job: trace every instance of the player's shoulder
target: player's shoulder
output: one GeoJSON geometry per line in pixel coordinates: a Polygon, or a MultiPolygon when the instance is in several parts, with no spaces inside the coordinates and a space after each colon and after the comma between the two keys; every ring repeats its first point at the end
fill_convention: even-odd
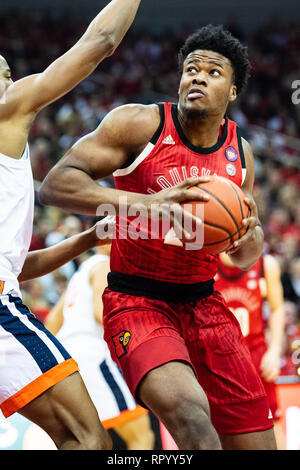
{"type": "Polygon", "coordinates": [[[160,114],[158,105],[154,104],[149,105],[137,104],[126,104],[116,108],[108,113],[103,120],[98,129],[100,133],[109,135],[110,140],[112,140],[117,143],[124,142],[128,146],[135,148],[150,140],[158,127],[160,123],[160,114]]]}
{"type": "Polygon", "coordinates": [[[134,127],[135,126],[147,126],[155,121],[160,119],[159,108],[157,104],[146,105],[133,103],[131,104],[126,104],[118,107],[113,110],[106,116],[106,120],[109,121],[117,122],[122,125],[134,127]]]}
{"type": "Polygon", "coordinates": [[[6,120],[10,117],[14,119],[19,118],[24,120],[24,117],[28,119],[28,114],[31,120],[33,114],[32,110],[28,111],[28,106],[27,99],[28,95],[27,91],[32,88],[32,83],[39,74],[33,74],[13,82],[1,96],[1,104],[3,105],[0,109],[0,121],[2,117],[6,120]]]}

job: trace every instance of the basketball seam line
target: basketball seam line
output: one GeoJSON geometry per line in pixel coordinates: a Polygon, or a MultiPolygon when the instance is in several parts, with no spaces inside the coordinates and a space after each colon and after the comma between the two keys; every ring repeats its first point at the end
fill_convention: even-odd
{"type": "MultiPolygon", "coordinates": [[[[208,246],[212,245],[219,244],[230,239],[232,240],[232,236],[233,238],[236,234],[240,234],[240,230],[237,231],[233,233],[233,234],[226,238],[221,240],[221,241],[211,243],[207,243],[205,244],[204,242],[203,246],[208,246]]],[[[241,228],[243,228],[242,226],[241,228]]]]}
{"type": "Polygon", "coordinates": [[[229,210],[221,200],[216,196],[208,190],[203,188],[204,187],[198,186],[198,188],[209,194],[215,198],[223,207],[230,216],[232,219],[237,229],[237,232],[235,232],[240,234],[240,229],[234,217],[229,210]]]}
{"type": "Polygon", "coordinates": [[[204,220],[204,225],[207,225],[211,227],[217,228],[224,231],[225,232],[230,236],[228,237],[232,237],[232,236],[229,230],[228,230],[224,227],[220,226],[216,224],[211,223],[204,220]]]}
{"type": "Polygon", "coordinates": [[[229,182],[230,186],[231,186],[235,193],[238,199],[239,204],[241,212],[242,219],[244,219],[244,217],[242,205],[240,198],[238,193],[232,184],[230,180],[229,182]]]}

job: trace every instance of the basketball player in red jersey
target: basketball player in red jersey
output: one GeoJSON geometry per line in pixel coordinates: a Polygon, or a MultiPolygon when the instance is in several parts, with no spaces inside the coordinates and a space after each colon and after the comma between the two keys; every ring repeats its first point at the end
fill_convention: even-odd
{"type": "Polygon", "coordinates": [[[131,391],[137,400],[155,413],[171,434],[180,449],[275,449],[276,445],[265,392],[242,337],[238,322],[226,306],[221,295],[212,287],[217,269],[217,258],[178,246],[169,246],[141,226],[140,234],[135,230],[130,216],[124,226],[123,209],[130,209],[131,214],[157,207],[162,211],[191,199],[206,202],[207,198],[190,189],[194,184],[204,183],[213,174],[229,178],[241,187],[246,194],[251,213],[244,223],[248,229],[246,234],[230,248],[229,254],[237,267],[247,269],[257,262],[262,250],[263,235],[252,194],[254,175],[254,159],[250,146],[241,136],[236,124],[226,117],[226,109],[246,84],[249,67],[247,51],[231,34],[220,27],[206,26],[188,38],[179,55],[181,74],[178,104],[164,103],[145,106],[137,104],[125,105],[110,112],[95,131],[79,140],[50,172],[43,183],[40,193],[40,202],[61,207],[70,211],[94,215],[101,204],[110,204],[118,214],[111,255],[111,272],[108,277],[108,286],[103,296],[105,337],[113,358],[120,366],[131,391]],[[99,187],[96,180],[114,173],[116,189],[99,187]]]}
{"type": "Polygon", "coordinates": [[[239,322],[246,343],[249,348],[253,362],[260,376],[268,397],[270,408],[274,418],[274,427],[277,444],[279,449],[284,449],[284,441],[278,421],[280,414],[277,401],[275,381],[279,374],[285,322],[284,318],[283,291],[280,276],[280,269],[278,261],[271,255],[263,255],[252,268],[246,272],[234,266],[228,255],[222,253],[219,258],[218,267],[218,272],[215,278],[215,288],[222,293],[228,306],[232,311],[239,322]],[[265,334],[263,312],[263,303],[265,299],[268,303],[270,310],[268,322],[268,341],[265,334]]]}

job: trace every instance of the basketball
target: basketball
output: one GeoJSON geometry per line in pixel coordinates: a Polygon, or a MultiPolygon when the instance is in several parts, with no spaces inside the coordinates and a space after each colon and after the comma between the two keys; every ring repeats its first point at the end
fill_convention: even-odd
{"type": "MultiPolygon", "coordinates": [[[[245,196],[242,190],[233,182],[223,177],[213,176],[209,182],[190,188],[190,190],[203,192],[211,197],[208,202],[195,202],[191,201],[182,204],[182,207],[194,215],[200,216],[203,220],[203,246],[200,250],[205,254],[216,255],[228,249],[232,243],[240,238],[245,234],[246,230],[242,223],[243,218],[248,217],[250,210],[245,201],[245,196]],[[197,215],[197,205],[201,204],[200,210],[197,215]]],[[[188,242],[193,244],[193,241],[188,242]]]]}

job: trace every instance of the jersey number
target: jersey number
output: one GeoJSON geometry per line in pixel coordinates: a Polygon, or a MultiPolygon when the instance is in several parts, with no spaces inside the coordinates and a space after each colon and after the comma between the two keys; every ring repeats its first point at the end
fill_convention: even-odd
{"type": "Polygon", "coordinates": [[[249,332],[249,313],[247,309],[242,307],[237,307],[239,308],[230,308],[230,309],[238,321],[240,325],[241,330],[244,337],[248,336],[249,332]]]}

